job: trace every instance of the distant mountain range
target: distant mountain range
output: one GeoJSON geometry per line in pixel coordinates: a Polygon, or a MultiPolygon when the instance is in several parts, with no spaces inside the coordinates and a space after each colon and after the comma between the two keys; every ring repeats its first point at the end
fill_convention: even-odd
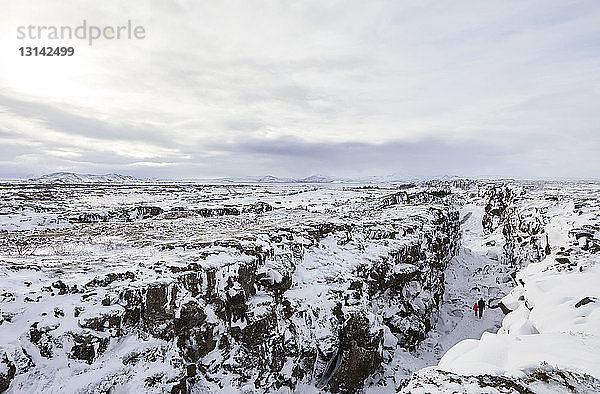
{"type": "Polygon", "coordinates": [[[372,184],[384,184],[417,182],[432,179],[448,180],[460,178],[459,177],[446,175],[437,177],[420,178],[416,177],[411,177],[397,173],[383,176],[347,177],[340,177],[336,178],[324,175],[313,175],[301,178],[281,177],[270,175],[251,177],[232,177],[201,179],[174,179],[172,180],[142,179],[131,176],[114,173],[98,175],[96,174],[82,174],[70,172],[57,172],[26,180],[31,183],[56,184],[77,184],[100,183],[134,184],[155,182],[162,183],[171,183],[175,182],[192,183],[246,183],[279,184],[287,183],[310,184],[347,183],[372,184]]]}
{"type": "Polygon", "coordinates": [[[458,179],[462,178],[454,175],[445,175],[430,177],[418,177],[395,173],[395,174],[379,176],[347,177],[334,177],[323,175],[313,175],[301,178],[281,177],[270,175],[254,177],[233,177],[197,180],[191,180],[189,181],[206,182],[231,183],[298,183],[315,184],[338,183],[378,184],[416,183],[433,179],[440,180],[449,180],[458,179]]]}
{"type": "Polygon", "coordinates": [[[267,176],[254,177],[250,177],[218,178],[211,181],[216,181],[236,183],[331,183],[340,181],[342,179],[321,175],[312,175],[307,177],[301,178],[282,177],[278,177],[271,175],[265,175],[267,176]]]}
{"type": "Polygon", "coordinates": [[[101,175],[91,174],[81,174],[69,172],[57,172],[48,174],[35,178],[30,178],[29,181],[35,183],[62,184],[74,184],[97,183],[125,183],[129,184],[134,183],[143,183],[148,181],[129,176],[114,173],[101,175]]]}

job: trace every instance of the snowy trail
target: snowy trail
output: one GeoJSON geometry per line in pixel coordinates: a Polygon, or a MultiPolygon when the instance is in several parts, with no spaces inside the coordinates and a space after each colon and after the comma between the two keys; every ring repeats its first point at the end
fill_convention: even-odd
{"type": "MultiPolygon", "coordinates": [[[[451,392],[505,392],[510,385],[510,391],[543,393],[558,392],[600,393],[600,341],[598,335],[600,328],[599,300],[600,266],[599,262],[600,218],[597,186],[590,183],[575,190],[568,185],[546,185],[540,189],[530,188],[514,201],[503,221],[508,243],[507,258],[518,264],[514,287],[501,301],[509,312],[503,319],[502,326],[497,333],[484,332],[480,339],[466,339],[447,351],[436,366],[418,371],[401,392],[412,393],[451,392]]],[[[484,246],[494,243],[484,242],[472,231],[465,238],[465,248],[449,268],[451,282],[460,266],[478,260],[480,268],[485,262],[484,246]],[[468,254],[475,255],[474,259],[460,259],[468,254]]],[[[458,319],[452,322],[456,331],[468,335],[473,326],[458,319]]],[[[487,266],[499,280],[501,293],[508,283],[498,268],[487,266]]],[[[504,190],[497,189],[498,194],[503,198],[504,190]]],[[[449,332],[448,340],[455,334],[449,332]]]]}
{"type": "Polygon", "coordinates": [[[482,318],[476,317],[472,306],[481,296],[486,302],[486,306],[490,299],[495,300],[502,297],[513,287],[506,267],[501,264],[497,258],[501,251],[502,238],[501,234],[484,235],[481,223],[483,214],[483,206],[471,204],[464,206],[461,210],[461,217],[464,221],[461,227],[463,237],[460,251],[450,262],[446,271],[446,290],[437,325],[420,347],[418,351],[418,357],[422,359],[426,365],[436,365],[445,352],[461,340],[470,338],[479,339],[484,331],[496,332],[501,326],[504,315],[499,308],[491,309],[486,307],[482,318]]]}
{"type": "Polygon", "coordinates": [[[484,212],[483,201],[478,204],[469,204],[462,207],[460,213],[462,238],[459,253],[450,261],[446,270],[444,298],[435,328],[431,331],[415,352],[409,352],[400,348],[396,348],[385,375],[388,382],[387,387],[369,388],[366,393],[388,393],[406,379],[410,378],[413,372],[428,366],[435,366],[449,349],[464,339],[479,339],[485,331],[496,333],[501,326],[504,315],[499,308],[492,309],[486,308],[481,319],[477,318],[472,308],[475,301],[482,297],[487,303],[491,298],[494,305],[515,286],[511,278],[509,269],[498,260],[502,252],[503,236],[500,230],[488,235],[483,235],[482,220],[484,212]]]}

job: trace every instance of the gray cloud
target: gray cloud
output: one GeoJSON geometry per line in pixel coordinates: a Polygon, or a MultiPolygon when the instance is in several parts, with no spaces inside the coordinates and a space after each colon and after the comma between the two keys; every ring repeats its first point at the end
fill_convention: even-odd
{"type": "Polygon", "coordinates": [[[130,124],[112,124],[102,120],[76,114],[57,105],[53,105],[38,101],[29,101],[8,97],[0,94],[0,108],[4,106],[4,111],[21,117],[42,122],[49,128],[69,134],[75,134],[100,139],[113,140],[117,139],[122,140],[147,141],[158,143],[169,143],[171,140],[165,132],[151,125],[139,126],[144,120],[139,120],[130,124]]]}
{"type": "Polygon", "coordinates": [[[439,175],[445,173],[464,173],[468,172],[472,175],[482,175],[496,172],[497,165],[505,161],[509,156],[525,149],[517,147],[510,153],[495,146],[472,142],[457,144],[439,139],[433,139],[414,142],[394,141],[381,144],[359,143],[313,143],[300,141],[292,137],[288,136],[272,140],[246,140],[234,145],[221,146],[217,148],[228,152],[228,156],[254,158],[254,162],[262,163],[263,169],[272,168],[289,175],[301,173],[305,175],[315,172],[344,175],[401,172],[416,176],[439,175]],[[299,162],[303,168],[298,172],[299,162]]]}
{"type": "Polygon", "coordinates": [[[427,1],[281,1],[254,3],[235,0],[227,5],[210,1],[156,0],[136,4],[111,0],[95,3],[66,0],[60,6],[39,0],[7,0],[5,13],[0,14],[0,51],[9,54],[0,65],[0,155],[0,176],[48,172],[63,169],[91,172],[119,171],[140,176],[189,177],[265,174],[304,176],[314,172],[337,175],[402,172],[417,175],[435,175],[448,172],[472,176],[488,175],[530,177],[556,176],[595,177],[600,170],[599,115],[600,51],[600,4],[595,1],[467,1],[458,3],[427,1]],[[76,24],[85,18],[95,23],[118,24],[130,18],[146,27],[148,38],[139,42],[99,42],[90,48],[76,44],[77,55],[70,59],[27,59],[17,56],[14,28],[22,24],[76,24]]]}

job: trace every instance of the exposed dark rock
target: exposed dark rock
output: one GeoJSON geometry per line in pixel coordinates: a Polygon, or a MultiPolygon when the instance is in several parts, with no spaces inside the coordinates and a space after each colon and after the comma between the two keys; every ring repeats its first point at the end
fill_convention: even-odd
{"type": "Polygon", "coordinates": [[[85,361],[91,365],[97,356],[102,354],[106,349],[109,343],[109,339],[107,338],[97,336],[90,333],[85,332],[80,334],[73,333],[72,336],[75,343],[71,349],[69,357],[75,359],[85,361]]]}
{"type": "Polygon", "coordinates": [[[506,315],[512,311],[508,308],[501,302],[500,301],[497,305],[497,307],[499,307],[505,315],[506,315]]]}
{"type": "Polygon", "coordinates": [[[175,300],[177,292],[177,287],[167,283],[157,283],[145,289],[145,300],[142,317],[151,334],[160,338],[171,338],[173,331],[175,300]]]}
{"type": "Polygon", "coordinates": [[[151,206],[140,206],[132,209],[126,212],[126,216],[125,216],[127,220],[144,219],[150,218],[159,215],[163,213],[163,209],[159,207],[151,206]]]}
{"type": "Polygon", "coordinates": [[[95,278],[84,285],[86,288],[105,287],[116,281],[123,281],[127,280],[132,281],[136,279],[135,273],[129,271],[125,271],[127,272],[109,273],[104,276],[95,278]]]}
{"type": "Polygon", "coordinates": [[[553,367],[543,362],[542,365],[534,370],[525,381],[529,383],[537,381],[547,384],[548,392],[559,391],[565,391],[564,389],[574,393],[580,392],[591,393],[600,392],[600,380],[590,375],[570,371],[553,367]]]}
{"type": "Polygon", "coordinates": [[[372,332],[369,321],[365,316],[358,314],[352,314],[345,323],[339,334],[339,347],[324,377],[330,376],[327,382],[328,388],[334,393],[349,393],[358,392],[362,390],[366,378],[376,371],[382,360],[382,350],[383,332],[372,332]]]}
{"type": "Polygon", "coordinates": [[[487,192],[488,200],[484,210],[485,211],[482,222],[484,231],[488,234],[493,232],[505,219],[506,215],[506,211],[509,205],[515,197],[513,192],[508,186],[495,186],[489,188],[487,192]]]}
{"type": "Polygon", "coordinates": [[[35,322],[30,326],[29,333],[29,337],[30,341],[38,347],[41,356],[47,358],[51,358],[53,355],[53,350],[55,345],[52,337],[50,332],[58,328],[58,324],[43,326],[39,327],[39,322],[35,322]]]}
{"type": "Polygon", "coordinates": [[[242,212],[245,213],[255,213],[259,214],[271,211],[273,210],[273,206],[269,204],[264,202],[259,201],[251,205],[243,207],[242,212]]]}
{"type": "Polygon", "coordinates": [[[95,223],[104,222],[108,221],[108,217],[106,214],[94,213],[82,213],[77,216],[76,216],[69,218],[69,221],[73,223],[95,223]]]}
{"type": "Polygon", "coordinates": [[[14,363],[9,359],[5,351],[0,349],[0,393],[4,392],[9,388],[10,384],[14,377],[16,372],[16,367],[14,363]]]}
{"type": "Polygon", "coordinates": [[[585,297],[579,301],[575,304],[575,308],[578,308],[589,303],[596,302],[597,298],[593,297],[585,297]]]}
{"type": "MultiPolygon", "coordinates": [[[[146,339],[157,338],[147,343],[161,343],[155,347],[118,355],[127,368],[145,368],[147,362],[167,363],[173,374],[159,372],[143,378],[148,387],[185,393],[197,382],[215,385],[225,378],[235,386],[267,392],[279,389],[295,390],[298,384],[322,379],[324,389],[336,392],[359,392],[383,363],[383,332],[386,324],[397,335],[399,346],[412,350],[426,337],[442,298],[444,289],[444,269],[457,250],[460,235],[458,211],[449,204],[450,192],[441,185],[433,190],[414,193],[403,191],[381,199],[368,200],[360,212],[331,211],[326,214],[296,210],[281,213],[295,215],[291,221],[271,224],[273,207],[266,203],[208,208],[172,208],[164,216],[161,208],[148,206],[112,211],[97,226],[72,226],[89,234],[118,234],[124,241],[140,249],[140,262],[126,261],[137,258],[137,252],[124,259],[99,260],[99,266],[110,266],[77,288],[58,281],[43,283],[49,293],[61,295],[82,293],[72,316],[49,308],[49,319],[71,324],[74,316],[79,326],[74,333],[32,326],[30,337],[46,358],[60,351],[69,358],[95,364],[109,344],[118,346],[122,337],[146,339]],[[323,294],[304,294],[298,268],[312,269],[311,259],[327,257],[329,247],[333,261],[319,261],[325,268],[316,281],[323,286],[323,294]],[[71,349],[60,349],[65,342],[61,336],[73,336],[71,349]],[[410,209],[414,216],[407,215],[398,204],[415,204],[410,209]],[[122,268],[135,263],[138,270],[121,272],[122,268]],[[343,260],[346,255],[356,256],[357,264],[343,260]],[[164,260],[153,256],[166,251],[169,255],[164,260]],[[227,223],[227,231],[219,234],[221,223],[227,223]],[[387,310],[395,310],[392,316],[382,317],[387,310]],[[198,227],[204,228],[204,233],[196,234],[198,227]],[[238,225],[241,231],[228,230],[238,225]]],[[[83,263],[74,268],[86,273],[94,269],[83,263]]]]}
{"type": "Polygon", "coordinates": [[[179,348],[183,350],[186,361],[196,362],[210,352],[216,347],[216,342],[213,332],[213,325],[206,323],[206,315],[196,302],[190,301],[181,307],[180,316],[174,320],[174,330],[179,348]]]}
{"type": "Polygon", "coordinates": [[[56,289],[58,289],[58,294],[61,295],[67,294],[69,292],[69,288],[65,283],[60,280],[59,280],[52,283],[52,287],[56,289]]]}
{"type": "Polygon", "coordinates": [[[82,319],[79,320],[79,324],[82,328],[86,328],[101,332],[109,330],[116,336],[120,335],[122,325],[123,311],[115,310],[111,310],[104,312],[101,311],[97,316],[87,318],[82,320],[82,319]]]}
{"type": "Polygon", "coordinates": [[[468,376],[460,375],[445,371],[437,370],[433,370],[428,373],[414,377],[401,392],[410,394],[413,390],[426,388],[430,392],[458,392],[457,389],[469,387],[472,392],[477,392],[473,386],[475,386],[482,392],[486,392],[490,391],[508,394],[512,394],[516,393],[523,394],[534,394],[523,380],[514,378],[509,378],[502,376],[488,375],[490,374],[468,376]]]}
{"type": "Polygon", "coordinates": [[[55,309],[54,307],[54,316],[58,318],[60,317],[64,317],[65,316],[64,311],[60,308],[56,307],[55,309]]]}
{"type": "Polygon", "coordinates": [[[234,207],[225,207],[221,208],[206,208],[196,209],[194,212],[202,217],[210,217],[230,215],[240,215],[240,211],[234,207]]]}
{"type": "Polygon", "coordinates": [[[278,295],[282,294],[289,289],[292,285],[292,280],[291,275],[286,272],[283,276],[277,273],[271,273],[263,272],[256,275],[256,280],[261,286],[270,291],[278,295]],[[278,277],[281,276],[281,278],[278,277]]]}

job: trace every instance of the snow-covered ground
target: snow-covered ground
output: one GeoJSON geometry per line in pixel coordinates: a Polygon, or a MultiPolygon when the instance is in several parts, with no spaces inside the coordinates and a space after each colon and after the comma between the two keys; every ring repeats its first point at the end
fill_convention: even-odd
{"type": "MultiPolygon", "coordinates": [[[[516,215],[521,218],[529,217],[527,211],[533,209],[543,217],[549,246],[548,255],[540,261],[519,261],[525,267],[516,274],[517,286],[501,300],[511,312],[503,318],[501,327],[461,341],[446,352],[437,366],[423,369],[405,390],[413,393],[437,391],[452,392],[460,387],[467,392],[480,392],[484,387],[491,392],[509,392],[507,388],[491,390],[481,376],[494,376],[511,379],[514,385],[533,392],[597,392],[600,388],[600,300],[599,208],[598,187],[591,185],[569,186],[558,189],[552,186],[531,192],[517,202],[516,215]],[[444,375],[445,371],[457,375],[444,375]]],[[[527,249],[533,242],[522,237],[523,249],[527,249]]]]}
{"type": "Polygon", "coordinates": [[[217,185],[182,184],[46,185],[0,185],[0,390],[5,384],[10,392],[213,392],[398,392],[511,392],[515,387],[540,393],[572,387],[584,392],[597,388],[600,321],[598,285],[600,186],[592,183],[467,182],[461,180],[405,186],[279,184],[217,185]],[[481,297],[488,305],[481,320],[471,306],[481,297]]]}
{"type": "Polygon", "coordinates": [[[0,363],[6,371],[0,378],[14,392],[91,392],[111,388],[129,392],[177,390],[214,391],[248,390],[285,392],[303,386],[337,391],[358,390],[381,365],[382,348],[415,347],[426,333],[443,292],[442,272],[458,247],[458,214],[445,190],[428,186],[412,187],[409,192],[393,188],[299,185],[35,185],[4,186],[0,191],[3,217],[0,270],[3,277],[0,334],[0,363]]]}
{"type": "Polygon", "coordinates": [[[461,248],[458,255],[451,260],[446,271],[446,290],[437,327],[431,333],[423,345],[426,350],[430,344],[436,351],[433,358],[427,359],[426,353],[421,356],[431,365],[432,361],[437,361],[449,349],[461,340],[471,338],[478,338],[485,332],[496,332],[499,327],[504,315],[497,306],[499,299],[507,293],[513,287],[513,282],[510,276],[510,269],[500,262],[498,257],[503,247],[498,232],[485,237],[481,223],[483,215],[483,205],[469,204],[461,208],[461,217],[466,219],[461,228],[462,235],[461,248]],[[480,298],[484,299],[487,306],[481,319],[475,316],[473,306],[480,298]],[[485,245],[493,240],[494,246],[485,245]]]}
{"type": "Polygon", "coordinates": [[[368,393],[393,393],[416,371],[427,366],[436,365],[445,353],[460,341],[471,338],[476,340],[485,332],[496,332],[500,327],[504,315],[497,305],[499,300],[513,288],[514,282],[510,276],[512,270],[498,259],[502,252],[502,235],[499,231],[486,235],[482,226],[482,218],[484,214],[485,199],[475,199],[460,207],[461,227],[461,246],[457,255],[451,259],[445,272],[445,292],[436,325],[417,349],[411,352],[401,348],[395,348],[392,361],[388,364],[386,372],[387,379],[384,387],[374,387],[367,389],[368,393]],[[481,298],[494,308],[486,308],[482,318],[476,317],[472,304],[481,298]]]}

